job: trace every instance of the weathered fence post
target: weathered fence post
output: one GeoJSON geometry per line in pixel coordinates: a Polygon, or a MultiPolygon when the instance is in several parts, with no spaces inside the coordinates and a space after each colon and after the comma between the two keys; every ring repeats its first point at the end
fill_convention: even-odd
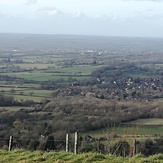
{"type": "Polygon", "coordinates": [[[74,151],[75,154],[78,154],[78,132],[75,132],[75,138],[74,151]]]}
{"type": "Polygon", "coordinates": [[[13,136],[10,136],[9,142],[9,146],[8,151],[11,151],[12,149],[13,136]]]}
{"type": "Polygon", "coordinates": [[[133,149],[133,156],[136,155],[136,140],[134,140],[133,145],[134,146],[133,149]]]}
{"type": "Polygon", "coordinates": [[[66,134],[66,152],[69,152],[69,134],[66,134]]]}

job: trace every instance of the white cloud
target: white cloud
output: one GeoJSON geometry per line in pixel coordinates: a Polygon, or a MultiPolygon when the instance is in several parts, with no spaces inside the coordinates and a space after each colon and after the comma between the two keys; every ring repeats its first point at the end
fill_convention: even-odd
{"type": "Polygon", "coordinates": [[[38,14],[44,16],[62,16],[62,18],[67,19],[72,19],[76,18],[74,19],[80,19],[78,20],[90,18],[92,17],[88,17],[85,13],[79,11],[71,13],[72,12],[65,12],[60,10],[55,7],[43,7],[38,9],[37,10],[38,14]]]}
{"type": "Polygon", "coordinates": [[[59,10],[55,7],[42,7],[44,8],[39,8],[37,11],[41,14],[45,15],[46,16],[53,16],[60,15],[64,15],[64,13],[59,10]]]}
{"type": "Polygon", "coordinates": [[[37,2],[37,0],[27,0],[26,5],[36,4],[37,2]]]}
{"type": "Polygon", "coordinates": [[[114,14],[112,18],[112,20],[120,20],[120,17],[116,14],[114,14]]]}
{"type": "Polygon", "coordinates": [[[73,12],[72,17],[77,18],[87,18],[86,14],[85,14],[82,12],[78,12],[80,11],[74,13],[73,12]]]}
{"type": "Polygon", "coordinates": [[[104,15],[95,15],[94,18],[98,20],[108,20],[112,19],[112,17],[105,14],[106,15],[102,14],[104,15]]]}

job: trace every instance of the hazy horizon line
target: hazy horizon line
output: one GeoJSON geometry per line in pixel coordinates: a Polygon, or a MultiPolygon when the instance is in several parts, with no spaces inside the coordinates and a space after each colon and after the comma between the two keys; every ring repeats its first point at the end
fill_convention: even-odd
{"type": "Polygon", "coordinates": [[[0,32],[0,34],[19,35],[41,35],[56,36],[73,36],[88,37],[107,37],[122,38],[137,38],[152,39],[163,39],[163,37],[156,37],[148,36],[150,37],[146,36],[127,36],[123,35],[125,36],[120,35],[122,36],[110,35],[96,35],[80,34],[60,34],[50,33],[52,34],[46,33],[27,33],[23,32],[25,33],[17,32],[0,32]]]}

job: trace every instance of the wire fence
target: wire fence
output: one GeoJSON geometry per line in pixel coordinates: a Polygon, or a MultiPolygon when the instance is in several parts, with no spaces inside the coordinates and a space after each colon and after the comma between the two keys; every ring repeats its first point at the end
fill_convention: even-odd
{"type": "Polygon", "coordinates": [[[51,135],[51,136],[46,137],[42,135],[37,139],[36,138],[32,139],[22,138],[21,139],[11,136],[7,138],[0,138],[0,149],[9,150],[20,149],[31,150],[31,151],[35,150],[52,151],[56,152],[60,151],[73,152],[76,154],[78,153],[89,152],[94,152],[99,153],[110,154],[108,153],[124,156],[132,156],[138,153],[141,153],[147,155],[159,153],[163,153],[163,137],[157,138],[152,140],[148,139],[147,139],[143,141],[137,140],[134,137],[133,140],[129,143],[123,139],[112,138],[112,139],[108,138],[108,139],[95,138],[90,135],[80,136],[76,131],[75,134],[70,134],[65,135],[65,139],[62,138],[58,139],[51,135]]]}

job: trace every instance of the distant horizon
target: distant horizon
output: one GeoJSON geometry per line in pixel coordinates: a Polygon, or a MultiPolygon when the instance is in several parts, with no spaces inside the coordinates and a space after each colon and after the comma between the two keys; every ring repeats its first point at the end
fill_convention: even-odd
{"type": "Polygon", "coordinates": [[[45,49],[49,48],[56,49],[107,49],[111,51],[117,50],[124,51],[128,50],[129,51],[142,51],[140,50],[151,52],[153,51],[158,52],[163,52],[163,38],[136,37],[120,36],[110,36],[84,35],[52,34],[43,34],[21,33],[0,33],[0,48],[9,48],[16,49],[14,48],[25,49],[29,49],[33,48],[40,49],[45,49]]]}
{"type": "Polygon", "coordinates": [[[21,32],[23,33],[19,32],[0,32],[0,34],[9,34],[13,35],[11,34],[16,35],[46,35],[53,36],[51,35],[58,36],[75,36],[90,37],[112,37],[119,38],[117,37],[124,38],[137,38],[152,39],[163,39],[163,37],[159,37],[145,36],[132,36],[118,35],[120,36],[114,35],[93,35],[89,34],[91,35],[85,34],[61,34],[49,33],[51,34],[47,33],[27,33],[23,32],[25,33],[21,32]]]}

